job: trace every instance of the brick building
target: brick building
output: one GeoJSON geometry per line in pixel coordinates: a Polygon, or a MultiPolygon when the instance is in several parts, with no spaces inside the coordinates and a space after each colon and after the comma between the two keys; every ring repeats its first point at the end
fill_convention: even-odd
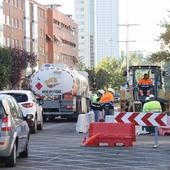
{"type": "Polygon", "coordinates": [[[78,36],[77,32],[78,28],[77,23],[76,25],[73,19],[68,16],[65,15],[56,10],[57,6],[58,5],[51,5],[47,6],[48,10],[47,11],[48,31],[47,38],[48,36],[48,50],[49,62],[52,63],[62,63],[67,64],[73,66],[77,64],[78,60],[78,36]]]}
{"type": "Polygon", "coordinates": [[[45,63],[61,63],[73,66],[77,65],[78,61],[78,43],[77,26],[74,21],[69,17],[57,11],[56,6],[54,5],[47,6],[43,6],[39,4],[34,0],[2,0],[0,3],[0,45],[2,46],[22,48],[29,52],[33,52],[37,55],[37,59],[38,67],[45,63]]]}

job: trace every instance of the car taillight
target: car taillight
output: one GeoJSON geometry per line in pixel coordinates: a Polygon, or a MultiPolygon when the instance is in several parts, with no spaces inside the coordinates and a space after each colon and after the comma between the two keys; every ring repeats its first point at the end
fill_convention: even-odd
{"type": "Polygon", "coordinates": [[[33,103],[25,103],[21,105],[26,108],[31,108],[33,105],[33,103]]]}
{"type": "Polygon", "coordinates": [[[1,131],[11,131],[12,130],[11,123],[9,116],[7,116],[2,119],[1,131]]]}
{"type": "Polygon", "coordinates": [[[73,109],[73,106],[66,106],[63,108],[68,109],[73,109]]]}

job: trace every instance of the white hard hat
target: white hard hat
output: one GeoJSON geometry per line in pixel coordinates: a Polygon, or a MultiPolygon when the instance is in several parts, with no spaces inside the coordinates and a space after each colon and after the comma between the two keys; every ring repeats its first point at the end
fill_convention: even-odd
{"type": "Polygon", "coordinates": [[[149,101],[150,99],[151,98],[147,97],[146,96],[145,101],[149,101]]]}
{"type": "Polygon", "coordinates": [[[99,93],[103,95],[104,94],[104,90],[103,89],[99,89],[98,92],[99,93]]]}
{"type": "Polygon", "coordinates": [[[115,93],[114,89],[113,89],[109,87],[108,90],[109,91],[113,93],[114,94],[115,93]]]}
{"type": "Polygon", "coordinates": [[[149,99],[154,98],[154,96],[155,95],[151,94],[149,95],[149,99]]]}

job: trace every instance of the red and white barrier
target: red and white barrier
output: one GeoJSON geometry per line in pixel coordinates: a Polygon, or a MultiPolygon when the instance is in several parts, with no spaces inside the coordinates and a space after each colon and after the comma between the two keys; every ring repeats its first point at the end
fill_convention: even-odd
{"type": "Polygon", "coordinates": [[[146,126],[167,126],[167,114],[165,113],[152,113],[136,112],[115,112],[114,116],[115,118],[115,122],[122,123],[131,123],[135,125],[146,126]]]}
{"type": "Polygon", "coordinates": [[[105,144],[110,147],[116,146],[116,144],[121,143],[125,146],[127,147],[131,147],[133,146],[133,142],[136,141],[135,128],[135,126],[129,123],[112,123],[99,122],[95,123],[91,123],[90,125],[89,132],[89,138],[87,139],[85,138],[83,142],[83,146],[100,146],[101,144],[105,144]]]}

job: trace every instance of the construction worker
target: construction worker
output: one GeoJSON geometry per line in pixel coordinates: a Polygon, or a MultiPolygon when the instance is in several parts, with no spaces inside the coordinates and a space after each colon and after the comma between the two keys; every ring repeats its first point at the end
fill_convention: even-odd
{"type": "Polygon", "coordinates": [[[160,102],[155,100],[155,98],[153,94],[152,93],[149,97],[149,99],[150,101],[144,104],[143,109],[144,112],[147,112],[160,113],[162,112],[162,110],[160,102]]]}
{"type": "Polygon", "coordinates": [[[108,88],[107,92],[101,97],[100,102],[103,109],[104,109],[105,115],[113,115],[114,111],[114,96],[115,92],[114,89],[110,88],[108,88]]]}
{"type": "Polygon", "coordinates": [[[139,87],[139,90],[140,96],[147,95],[148,97],[151,93],[151,90],[150,89],[153,83],[151,79],[149,79],[149,75],[146,73],[145,73],[143,78],[141,80],[140,79],[138,83],[139,87]]]}
{"type": "Polygon", "coordinates": [[[95,122],[98,122],[99,121],[99,117],[100,113],[102,110],[101,106],[99,100],[100,102],[100,99],[103,95],[104,94],[104,90],[101,89],[97,91],[97,94],[95,94],[92,96],[91,103],[91,109],[93,110],[95,117],[95,122]]]}
{"type": "MultiPolygon", "coordinates": [[[[154,95],[151,94],[149,97],[149,102],[145,103],[143,106],[143,112],[148,112],[157,113],[161,113],[162,111],[161,105],[159,101],[156,101],[154,95]]],[[[155,129],[153,126],[147,126],[146,129],[149,133],[153,134],[155,129]]]]}

